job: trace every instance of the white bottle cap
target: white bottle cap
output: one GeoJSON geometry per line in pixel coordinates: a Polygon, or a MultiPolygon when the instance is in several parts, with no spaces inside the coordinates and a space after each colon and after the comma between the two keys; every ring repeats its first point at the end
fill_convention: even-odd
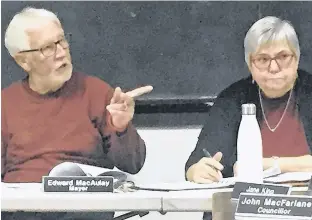
{"type": "Polygon", "coordinates": [[[256,113],[256,105],[251,103],[247,103],[249,104],[243,104],[242,107],[242,115],[255,115],[256,113]]]}

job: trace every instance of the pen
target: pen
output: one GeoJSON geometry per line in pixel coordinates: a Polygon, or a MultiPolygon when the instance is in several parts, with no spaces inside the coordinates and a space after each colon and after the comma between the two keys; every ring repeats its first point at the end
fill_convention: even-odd
{"type": "Polygon", "coordinates": [[[212,158],[211,154],[204,148],[203,147],[203,152],[206,158],[207,157],[212,158]]]}
{"type": "MultiPolygon", "coordinates": [[[[205,157],[212,158],[211,154],[204,148],[202,149],[205,156],[205,157]]],[[[218,170],[219,175],[222,176],[221,171],[214,167],[213,167],[217,172],[218,170]]]]}

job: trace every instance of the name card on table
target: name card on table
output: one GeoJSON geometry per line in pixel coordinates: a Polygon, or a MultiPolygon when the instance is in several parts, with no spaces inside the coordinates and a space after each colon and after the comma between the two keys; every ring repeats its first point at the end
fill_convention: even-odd
{"type": "Polygon", "coordinates": [[[44,192],[113,192],[114,190],[114,186],[113,177],[105,176],[92,177],[88,176],[75,176],[69,177],[71,176],[61,177],[55,177],[43,176],[42,179],[43,186],[44,188],[44,192]]]}
{"type": "Polygon", "coordinates": [[[270,219],[274,220],[279,219],[297,219],[295,220],[304,219],[312,220],[312,196],[306,196],[284,195],[270,195],[258,194],[242,193],[239,198],[238,205],[235,214],[235,219],[270,219]]]}
{"type": "Polygon", "coordinates": [[[288,195],[290,192],[291,186],[286,185],[268,184],[261,184],[242,182],[236,182],[232,193],[232,200],[236,201],[238,200],[241,193],[246,193],[265,194],[281,194],[288,195]]]}

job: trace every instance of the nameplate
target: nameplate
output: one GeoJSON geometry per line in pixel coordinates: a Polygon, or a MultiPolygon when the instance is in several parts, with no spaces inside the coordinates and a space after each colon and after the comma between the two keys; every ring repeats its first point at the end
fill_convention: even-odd
{"type": "Polygon", "coordinates": [[[43,176],[42,180],[44,191],[45,192],[112,192],[114,191],[113,184],[113,177],[104,176],[92,177],[87,176],[83,176],[75,177],[77,176],[68,177],[70,176],[64,177],[55,177],[43,176]]]}
{"type": "Polygon", "coordinates": [[[291,186],[286,185],[268,184],[246,183],[248,182],[236,182],[233,189],[232,196],[232,200],[238,200],[241,193],[246,193],[265,194],[279,194],[288,195],[290,192],[291,186]]]}
{"type": "Polygon", "coordinates": [[[272,195],[256,194],[242,193],[239,198],[238,205],[236,209],[235,215],[235,219],[245,219],[246,216],[249,219],[284,219],[297,219],[295,220],[304,219],[312,220],[312,196],[282,195],[272,195]]]}

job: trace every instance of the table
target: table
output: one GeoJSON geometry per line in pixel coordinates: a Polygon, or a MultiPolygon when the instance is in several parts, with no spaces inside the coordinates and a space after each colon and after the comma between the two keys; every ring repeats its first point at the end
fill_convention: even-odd
{"type": "Polygon", "coordinates": [[[41,188],[41,183],[32,183],[30,184],[25,184],[20,188],[9,187],[2,185],[1,206],[1,210],[10,212],[21,211],[33,211],[42,212],[51,211],[55,212],[72,211],[90,211],[94,212],[99,211],[162,211],[162,199],[163,193],[161,192],[141,191],[125,193],[49,193],[45,193],[41,188]]]}
{"type": "MultiPolygon", "coordinates": [[[[231,196],[232,188],[201,190],[173,191],[169,192],[145,191],[141,191],[125,193],[46,193],[41,190],[41,183],[35,184],[19,188],[11,188],[5,187],[2,183],[2,211],[35,211],[39,212],[52,211],[56,212],[63,211],[122,211],[149,211],[172,212],[207,212],[212,211],[215,220],[229,219],[229,216],[232,215],[232,208],[230,200],[231,196]]],[[[292,189],[292,194],[302,194],[307,191],[307,187],[296,187],[292,189]]]]}
{"type": "Polygon", "coordinates": [[[195,212],[212,211],[213,207],[213,196],[215,193],[222,192],[232,192],[232,188],[221,188],[219,189],[197,190],[174,191],[168,192],[169,193],[163,195],[163,207],[162,207],[164,212],[175,212],[179,211],[180,212],[182,211],[195,212]]]}

